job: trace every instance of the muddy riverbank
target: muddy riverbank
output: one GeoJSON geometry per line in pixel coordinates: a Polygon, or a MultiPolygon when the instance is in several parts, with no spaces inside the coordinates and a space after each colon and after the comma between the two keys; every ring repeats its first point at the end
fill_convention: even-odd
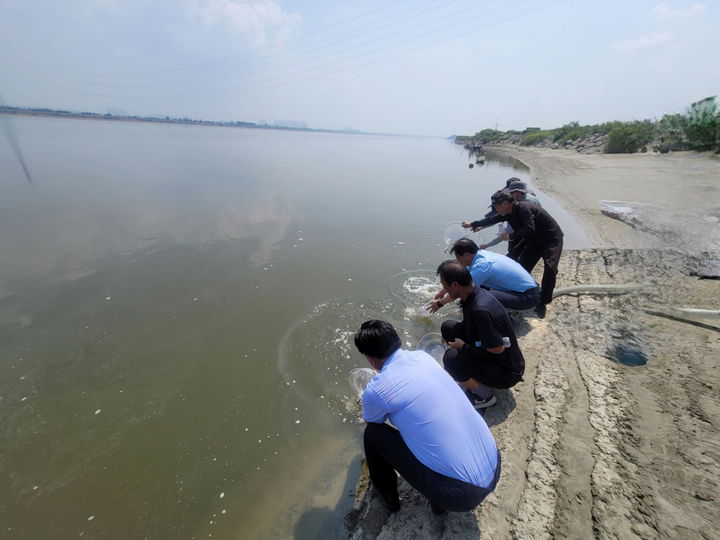
{"type": "Polygon", "coordinates": [[[682,320],[662,312],[667,307],[719,309],[720,285],[716,264],[719,257],[717,207],[720,202],[720,170],[716,157],[700,154],[660,156],[577,155],[569,152],[508,147],[501,150],[527,163],[534,183],[577,216],[598,248],[564,253],[557,287],[593,284],[634,284],[626,294],[582,293],[557,296],[544,320],[524,312],[514,317],[527,362],[525,381],[509,391],[499,392],[499,404],[487,411],[486,418],[503,453],[503,475],[496,491],[473,513],[434,516],[424,498],[404,485],[402,510],[389,516],[370,492],[363,499],[352,537],[361,538],[652,537],[711,538],[720,525],[720,424],[717,419],[720,406],[720,319],[710,318],[682,320]],[[602,213],[598,200],[651,203],[650,212],[612,216],[602,213]]]}

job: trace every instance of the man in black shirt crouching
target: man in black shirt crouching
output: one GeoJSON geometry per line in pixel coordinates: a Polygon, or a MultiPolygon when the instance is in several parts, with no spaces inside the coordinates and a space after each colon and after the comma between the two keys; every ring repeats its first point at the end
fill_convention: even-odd
{"type": "Polygon", "coordinates": [[[476,409],[480,410],[495,404],[497,400],[492,392],[493,388],[510,388],[520,381],[524,372],[525,362],[519,347],[512,323],[504,307],[490,292],[475,285],[467,268],[458,261],[450,260],[441,263],[437,270],[442,286],[453,300],[459,299],[463,314],[462,322],[448,320],[442,323],[441,329],[442,337],[450,347],[444,352],[443,363],[447,372],[469,392],[468,397],[476,409]]]}

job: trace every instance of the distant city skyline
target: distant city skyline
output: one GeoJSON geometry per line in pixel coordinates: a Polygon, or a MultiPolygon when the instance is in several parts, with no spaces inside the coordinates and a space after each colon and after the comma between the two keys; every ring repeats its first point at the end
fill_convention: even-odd
{"type": "Polygon", "coordinates": [[[289,0],[262,0],[252,3],[233,0],[158,0],[152,4],[135,0],[88,2],[81,0],[0,0],[0,44],[4,52],[0,57],[0,91],[9,105],[87,111],[125,110],[128,115],[188,117],[213,121],[296,122],[319,128],[430,135],[470,134],[487,127],[521,130],[531,125],[550,129],[572,121],[588,124],[617,120],[654,118],[681,111],[692,102],[720,93],[720,7],[717,2],[637,0],[633,2],[573,2],[569,0],[464,0],[332,2],[289,0]]]}

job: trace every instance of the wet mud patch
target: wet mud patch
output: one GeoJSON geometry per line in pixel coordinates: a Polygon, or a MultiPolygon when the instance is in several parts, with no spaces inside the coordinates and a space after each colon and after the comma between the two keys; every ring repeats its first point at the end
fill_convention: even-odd
{"type": "Polygon", "coordinates": [[[629,332],[623,332],[617,336],[607,352],[606,357],[613,361],[626,366],[642,366],[647,363],[648,358],[643,348],[638,341],[635,335],[629,332]]]}

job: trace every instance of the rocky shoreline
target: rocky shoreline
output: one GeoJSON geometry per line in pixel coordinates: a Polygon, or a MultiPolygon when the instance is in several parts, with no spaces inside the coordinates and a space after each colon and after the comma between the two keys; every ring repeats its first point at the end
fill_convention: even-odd
{"type": "Polygon", "coordinates": [[[581,155],[575,152],[502,146],[494,148],[528,164],[535,186],[551,195],[583,223],[597,248],[564,253],[557,287],[594,284],[637,284],[623,294],[577,293],[557,297],[544,320],[522,312],[513,316],[527,363],[525,381],[511,390],[499,392],[499,403],[485,414],[503,455],[503,475],[496,491],[474,512],[433,516],[425,500],[406,485],[402,486],[403,509],[390,516],[368,490],[357,500],[351,538],[601,537],[659,537],[712,538],[720,525],[720,424],[717,413],[720,406],[720,319],[682,320],[664,315],[658,306],[719,309],[720,213],[719,161],[711,155],[638,156],[581,155]],[[604,199],[641,200],[657,208],[638,226],[603,214],[596,201],[604,199]],[[686,204],[677,205],[676,191],[684,191],[686,204]]]}

